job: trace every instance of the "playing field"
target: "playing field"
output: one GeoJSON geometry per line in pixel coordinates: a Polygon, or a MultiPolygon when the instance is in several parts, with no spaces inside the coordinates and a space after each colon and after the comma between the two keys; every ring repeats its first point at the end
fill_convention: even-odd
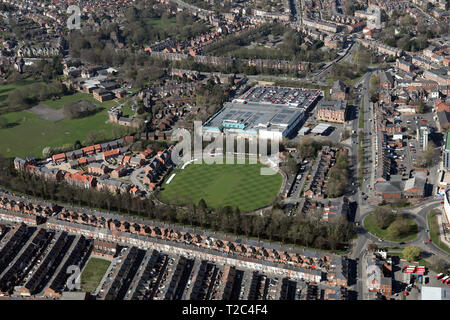
{"type": "Polygon", "coordinates": [[[113,100],[101,103],[93,99],[92,96],[82,93],[78,93],[71,95],[67,95],[56,101],[48,100],[40,103],[53,109],[60,109],[65,104],[74,101],[85,100],[93,102],[99,106],[100,110],[96,114],[86,117],[78,119],[72,119],[66,118],[55,122],[49,121],[29,111],[13,112],[1,115],[7,119],[9,124],[7,128],[0,129],[0,154],[9,157],[25,157],[29,155],[33,155],[37,157],[42,157],[42,150],[46,147],[60,147],[66,144],[73,144],[76,140],[84,141],[90,131],[103,132],[105,139],[112,139],[117,135],[112,131],[117,130],[122,130],[125,128],[118,125],[107,122],[108,117],[107,110],[118,103],[113,100]]]}
{"type": "MultiPolygon", "coordinates": [[[[96,104],[102,104],[100,103],[94,99],[92,95],[86,93],[79,92],[72,94],[63,96],[59,99],[55,100],[50,99],[45,101],[43,101],[40,103],[54,109],[60,109],[66,104],[70,102],[76,102],[82,100],[84,100],[92,102],[96,104]]],[[[102,103],[106,107],[110,107],[115,105],[113,100],[111,100],[106,103],[102,103]]]]}
{"type": "Polygon", "coordinates": [[[86,292],[95,293],[96,289],[108,268],[111,263],[107,260],[96,258],[91,257],[88,262],[81,275],[81,290],[86,292]]]}
{"type": "Polygon", "coordinates": [[[165,181],[161,186],[160,199],[173,204],[185,204],[191,201],[196,204],[203,198],[206,202],[208,206],[214,208],[226,206],[238,207],[242,211],[251,211],[269,205],[275,198],[280,190],[282,182],[282,177],[279,173],[272,175],[260,175],[260,169],[265,165],[259,163],[255,164],[189,164],[182,171],[181,169],[174,171],[176,175],[168,185],[165,181]]]}

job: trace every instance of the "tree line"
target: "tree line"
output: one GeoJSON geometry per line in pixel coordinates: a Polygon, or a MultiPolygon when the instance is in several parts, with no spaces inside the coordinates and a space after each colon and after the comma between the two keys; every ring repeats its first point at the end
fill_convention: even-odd
{"type": "Polygon", "coordinates": [[[19,111],[25,110],[36,104],[40,102],[51,98],[58,97],[62,96],[68,93],[67,87],[60,82],[56,80],[48,83],[38,82],[24,88],[19,88],[15,89],[9,93],[6,99],[6,104],[0,109],[0,113],[18,112],[19,111]]]}
{"type": "Polygon", "coordinates": [[[323,46],[323,41],[315,40],[311,45],[306,45],[304,38],[301,34],[290,28],[278,23],[265,23],[257,28],[241,32],[239,35],[230,35],[220,41],[207,46],[203,49],[206,54],[221,56],[230,56],[243,59],[254,59],[252,58],[266,59],[291,60],[295,62],[320,62],[336,58],[336,52],[333,50],[324,51],[319,49],[323,46]],[[267,48],[259,46],[254,48],[247,48],[253,42],[264,40],[270,37],[281,37],[281,40],[275,48],[267,48]]]}
{"type": "Polygon", "coordinates": [[[99,110],[95,104],[89,101],[84,100],[80,100],[80,101],[69,102],[63,106],[63,111],[64,115],[72,119],[76,119],[86,117],[96,113],[99,110]]]}
{"type": "Polygon", "coordinates": [[[238,208],[227,207],[210,209],[203,199],[197,204],[192,203],[184,208],[161,204],[153,199],[144,199],[136,198],[127,193],[114,193],[74,187],[64,183],[54,183],[24,172],[18,172],[14,169],[12,160],[0,156],[0,185],[17,192],[52,201],[80,206],[86,206],[119,213],[136,215],[146,219],[153,219],[169,223],[175,223],[243,236],[257,238],[261,240],[276,241],[286,244],[291,244],[324,249],[336,250],[345,248],[349,240],[355,235],[354,226],[343,217],[329,222],[324,221],[320,213],[287,217],[276,204],[272,211],[262,216],[242,213],[238,208]]]}

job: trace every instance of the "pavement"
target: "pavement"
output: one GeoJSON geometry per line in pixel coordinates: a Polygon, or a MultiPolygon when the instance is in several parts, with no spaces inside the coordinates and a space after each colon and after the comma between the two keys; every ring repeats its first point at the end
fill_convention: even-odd
{"type": "Polygon", "coordinates": [[[443,243],[449,247],[450,247],[450,243],[449,238],[446,237],[446,232],[443,227],[444,223],[443,225],[442,218],[443,218],[442,214],[438,214],[440,215],[437,215],[437,221],[439,228],[439,241],[443,242],[443,243]]]}

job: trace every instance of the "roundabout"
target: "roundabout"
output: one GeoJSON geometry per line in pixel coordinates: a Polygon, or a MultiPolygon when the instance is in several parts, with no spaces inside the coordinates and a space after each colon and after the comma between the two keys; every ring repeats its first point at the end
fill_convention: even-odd
{"type": "Polygon", "coordinates": [[[363,220],[363,226],[367,231],[370,234],[374,237],[392,242],[404,243],[413,242],[417,238],[419,229],[419,225],[416,221],[416,217],[410,214],[405,213],[399,214],[395,220],[391,222],[389,226],[385,228],[381,228],[377,225],[376,220],[372,213],[365,216],[363,220]],[[397,222],[399,218],[404,221],[402,225],[408,229],[406,232],[394,232],[396,227],[397,222]]]}

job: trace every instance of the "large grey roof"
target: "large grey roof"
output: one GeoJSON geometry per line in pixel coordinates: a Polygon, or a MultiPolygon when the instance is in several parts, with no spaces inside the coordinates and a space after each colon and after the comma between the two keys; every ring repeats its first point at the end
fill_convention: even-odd
{"type": "Polygon", "coordinates": [[[224,108],[214,115],[204,126],[222,129],[224,123],[229,124],[235,124],[240,129],[248,131],[256,131],[261,128],[269,130],[283,130],[300,118],[319,95],[319,91],[311,89],[272,87],[263,87],[257,86],[250,89],[237,99],[224,104],[224,108]]]}
{"type": "Polygon", "coordinates": [[[347,102],[345,101],[347,100],[322,100],[320,104],[320,108],[323,109],[327,109],[335,111],[341,110],[345,111],[347,102]]]}
{"type": "Polygon", "coordinates": [[[437,287],[433,287],[423,286],[422,289],[421,296],[422,300],[450,300],[450,289],[446,288],[437,287]]]}
{"type": "Polygon", "coordinates": [[[393,182],[378,182],[375,184],[375,188],[377,192],[384,193],[401,193],[402,191],[401,181],[395,181],[393,182]]]}

